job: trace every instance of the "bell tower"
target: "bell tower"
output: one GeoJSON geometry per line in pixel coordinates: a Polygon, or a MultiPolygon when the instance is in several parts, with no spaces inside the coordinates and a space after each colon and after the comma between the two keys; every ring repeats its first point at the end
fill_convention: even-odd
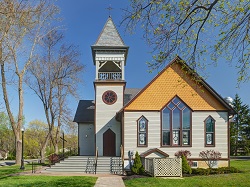
{"type": "Polygon", "coordinates": [[[95,91],[95,122],[96,144],[100,156],[120,156],[121,136],[121,126],[120,122],[116,121],[115,116],[118,111],[123,107],[125,85],[126,85],[124,72],[125,72],[126,61],[129,47],[125,45],[118,31],[115,26],[111,17],[109,17],[106,23],[95,44],[91,46],[93,58],[93,62],[96,67],[96,74],[94,83],[95,91]]]}

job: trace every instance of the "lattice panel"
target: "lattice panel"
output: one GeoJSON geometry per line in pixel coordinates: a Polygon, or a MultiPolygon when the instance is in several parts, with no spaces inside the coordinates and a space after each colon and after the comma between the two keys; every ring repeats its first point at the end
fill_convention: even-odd
{"type": "Polygon", "coordinates": [[[182,162],[181,158],[167,158],[161,159],[155,158],[153,159],[145,159],[145,170],[151,175],[156,177],[157,176],[182,176],[182,162]]]}
{"type": "Polygon", "coordinates": [[[155,176],[181,176],[182,174],[181,159],[177,158],[172,158],[174,159],[155,159],[155,176]]]}

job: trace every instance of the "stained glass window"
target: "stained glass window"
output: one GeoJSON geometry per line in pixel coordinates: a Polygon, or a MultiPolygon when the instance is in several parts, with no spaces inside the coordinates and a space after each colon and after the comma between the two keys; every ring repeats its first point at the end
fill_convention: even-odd
{"type": "Polygon", "coordinates": [[[190,138],[191,140],[191,135],[190,131],[191,127],[191,111],[187,105],[183,102],[182,103],[181,99],[176,96],[172,99],[162,111],[162,146],[190,146],[191,143],[190,138]]]}
{"type": "Polygon", "coordinates": [[[215,120],[210,116],[209,115],[205,121],[205,145],[208,146],[214,146],[215,144],[215,135],[214,137],[215,131],[214,132],[215,126],[215,120]]]}
{"type": "Polygon", "coordinates": [[[138,146],[147,146],[147,129],[148,123],[147,119],[143,116],[142,117],[141,116],[137,122],[138,130],[138,146]]]}

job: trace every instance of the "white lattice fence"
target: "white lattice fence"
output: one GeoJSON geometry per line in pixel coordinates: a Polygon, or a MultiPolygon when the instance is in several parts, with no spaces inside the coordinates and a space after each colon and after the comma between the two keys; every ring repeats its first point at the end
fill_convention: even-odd
{"type": "Polygon", "coordinates": [[[181,158],[146,158],[145,161],[145,170],[151,175],[155,177],[160,176],[182,176],[182,162],[181,158]]]}

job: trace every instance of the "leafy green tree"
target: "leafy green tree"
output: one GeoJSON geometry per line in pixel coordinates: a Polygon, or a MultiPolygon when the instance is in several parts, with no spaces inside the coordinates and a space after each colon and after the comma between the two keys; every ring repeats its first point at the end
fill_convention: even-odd
{"type": "Polygon", "coordinates": [[[231,155],[237,155],[240,150],[244,152],[242,153],[249,153],[249,138],[250,116],[250,109],[248,105],[243,103],[241,100],[241,99],[237,93],[235,96],[235,98],[232,103],[233,107],[237,114],[236,115],[233,122],[230,125],[230,137],[231,155]]]}
{"type": "Polygon", "coordinates": [[[144,167],[143,166],[139,155],[138,152],[136,152],[134,161],[133,165],[131,169],[134,174],[143,174],[144,172],[144,167]]]}
{"type": "Polygon", "coordinates": [[[24,142],[25,142],[24,147],[25,147],[24,152],[25,156],[28,156],[32,158],[36,158],[41,155],[39,154],[41,153],[42,145],[45,140],[46,135],[48,131],[47,124],[41,121],[37,120],[32,120],[34,121],[31,121],[25,131],[24,142]]]}
{"type": "Polygon", "coordinates": [[[177,1],[167,0],[130,0],[130,6],[125,9],[125,14],[122,23],[128,30],[132,32],[140,25],[143,30],[143,36],[148,44],[152,46],[154,55],[154,61],[149,63],[149,67],[153,69],[159,67],[166,61],[172,60],[178,54],[194,69],[202,68],[207,64],[200,62],[204,62],[205,58],[210,55],[210,63],[214,63],[222,57],[235,65],[238,69],[238,80],[242,81],[250,78],[248,73],[250,52],[249,49],[249,21],[250,15],[249,0],[213,0],[209,1],[205,0],[181,0],[177,1]]]}

